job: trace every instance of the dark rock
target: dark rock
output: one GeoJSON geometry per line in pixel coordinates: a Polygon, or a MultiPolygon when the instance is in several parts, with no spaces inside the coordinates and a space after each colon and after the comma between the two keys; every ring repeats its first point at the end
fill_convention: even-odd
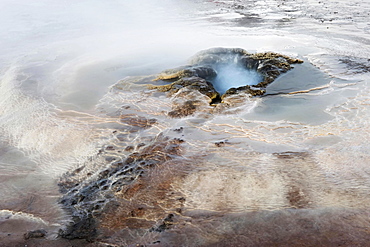
{"type": "Polygon", "coordinates": [[[106,150],[111,150],[109,151],[115,150],[115,147],[113,146],[108,146],[107,145],[106,150]]]}
{"type": "Polygon", "coordinates": [[[78,220],[74,220],[75,223],[71,225],[66,229],[60,231],[59,235],[64,238],[69,239],[85,239],[88,241],[94,241],[97,235],[97,231],[96,228],[97,226],[96,221],[91,215],[87,215],[87,216],[83,218],[79,218],[78,220]]]}
{"type": "Polygon", "coordinates": [[[223,140],[225,141],[221,141],[215,142],[215,146],[218,147],[222,147],[226,145],[227,144],[229,144],[228,140],[223,140]]]}
{"type": "Polygon", "coordinates": [[[170,228],[174,223],[174,214],[169,214],[163,221],[160,225],[151,229],[151,231],[162,232],[166,230],[170,229],[170,228]]]}
{"type": "Polygon", "coordinates": [[[73,171],[73,173],[75,173],[76,174],[81,172],[81,171],[86,167],[82,166],[78,168],[73,171]]]}
{"type": "Polygon", "coordinates": [[[143,143],[139,143],[137,146],[137,149],[139,149],[145,146],[147,144],[143,143]]]}
{"type": "Polygon", "coordinates": [[[179,133],[183,131],[183,127],[179,127],[181,128],[177,128],[172,131],[178,132],[179,132],[179,133]]]}
{"type": "Polygon", "coordinates": [[[177,199],[179,200],[179,201],[183,203],[187,200],[183,197],[181,197],[177,199]]]}
{"type": "Polygon", "coordinates": [[[42,238],[46,236],[47,232],[47,231],[43,229],[39,229],[39,230],[30,231],[24,234],[24,238],[27,240],[33,238],[42,238]]]}
{"type": "Polygon", "coordinates": [[[127,146],[125,149],[126,152],[130,152],[134,150],[134,147],[132,146],[127,146]]]}

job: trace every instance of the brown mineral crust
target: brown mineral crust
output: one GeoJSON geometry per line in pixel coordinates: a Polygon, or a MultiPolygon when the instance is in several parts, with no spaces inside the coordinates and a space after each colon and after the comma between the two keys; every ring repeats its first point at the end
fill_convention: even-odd
{"type": "MultiPolygon", "coordinates": [[[[141,151],[142,155],[151,155],[154,153],[160,156],[157,157],[167,157],[172,158],[170,157],[174,155],[178,156],[182,154],[181,147],[180,149],[180,144],[184,142],[183,140],[175,138],[176,139],[170,139],[165,137],[164,139],[157,142],[147,147],[146,147],[141,151]]],[[[160,161],[164,161],[165,159],[163,160],[158,160],[160,161]]]]}
{"type": "Polygon", "coordinates": [[[299,59],[291,58],[287,56],[276,53],[269,52],[265,53],[258,53],[251,55],[252,59],[258,60],[259,65],[257,71],[264,76],[264,80],[254,87],[259,87],[263,88],[271,83],[282,73],[284,73],[293,68],[290,65],[295,64],[303,63],[303,61],[299,59]]]}
{"type": "MultiPolygon", "coordinates": [[[[151,219],[159,219],[165,216],[164,208],[175,206],[171,201],[171,187],[172,182],[179,174],[175,172],[182,162],[176,159],[172,161],[171,157],[182,155],[178,145],[184,141],[177,139],[171,139],[168,143],[162,142],[150,146],[144,149],[140,155],[134,158],[153,159],[160,161],[153,169],[149,170],[139,178],[132,183],[122,188],[122,191],[116,193],[116,198],[121,198],[119,207],[115,211],[115,216],[120,215],[120,219],[119,222],[104,220],[104,226],[109,227],[113,227],[118,224],[125,224],[125,218],[129,218],[136,217],[143,218],[147,217],[151,219]],[[127,208],[131,208],[131,210],[126,210],[127,208]],[[108,223],[110,222],[115,223],[115,224],[108,223]]],[[[105,219],[109,214],[105,213],[105,219]]]]}
{"type": "Polygon", "coordinates": [[[184,87],[194,90],[196,90],[205,95],[209,97],[211,100],[216,98],[219,97],[219,93],[215,90],[212,84],[208,81],[202,78],[193,76],[186,78],[182,78],[170,84],[158,86],[150,85],[149,86],[150,89],[157,89],[158,91],[165,92],[169,92],[172,94],[176,93],[182,88],[186,88],[184,87]]]}
{"type": "Polygon", "coordinates": [[[225,94],[223,94],[221,98],[223,99],[231,95],[237,94],[243,92],[250,94],[252,96],[263,96],[261,95],[265,94],[265,90],[259,89],[252,89],[249,85],[237,88],[231,88],[226,91],[225,94]]]}
{"type": "Polygon", "coordinates": [[[253,96],[260,96],[266,93],[264,89],[280,75],[292,69],[292,64],[304,63],[301,59],[292,58],[288,56],[271,52],[251,54],[240,48],[211,48],[197,53],[192,60],[190,65],[171,70],[166,71],[160,74],[155,80],[169,81],[173,83],[165,85],[147,85],[151,89],[155,89],[162,92],[169,92],[172,94],[185,87],[192,90],[196,90],[207,96],[211,99],[211,103],[218,103],[227,96],[240,93],[247,93],[253,96]],[[235,62],[235,59],[247,69],[256,70],[264,79],[252,88],[247,85],[236,88],[231,88],[224,94],[220,97],[219,93],[215,90],[211,82],[217,75],[217,72],[211,67],[217,64],[226,64],[231,62],[235,62]],[[230,60],[234,56],[235,58],[230,60]]]}
{"type": "Polygon", "coordinates": [[[156,223],[166,218],[169,212],[180,212],[185,200],[181,194],[173,189],[172,183],[179,180],[185,174],[181,170],[184,165],[182,161],[173,160],[166,163],[151,170],[146,174],[138,179],[133,183],[125,187],[119,192],[116,193],[119,202],[118,206],[109,209],[109,206],[104,212],[101,221],[101,226],[113,230],[118,230],[127,227],[131,229],[150,229],[155,227],[156,223]]]}
{"type": "MultiPolygon", "coordinates": [[[[76,184],[70,188],[60,202],[73,216],[73,222],[65,229],[60,232],[61,237],[69,239],[84,238],[93,241],[101,235],[102,226],[109,229],[117,225],[121,227],[140,228],[144,228],[153,227],[155,222],[151,219],[158,220],[163,219],[166,215],[161,208],[163,206],[158,201],[160,197],[155,192],[148,194],[153,197],[151,206],[149,199],[136,200],[136,194],[146,194],[145,190],[152,187],[149,181],[143,183],[141,179],[149,174],[150,170],[161,167],[170,161],[180,159],[181,161],[182,150],[180,146],[184,141],[180,139],[171,139],[162,135],[158,135],[151,143],[144,147],[138,152],[133,153],[124,160],[114,161],[103,170],[94,175],[87,183],[76,184]],[[127,199],[120,195],[123,190],[128,191],[127,196],[131,195],[131,199],[127,199]],[[111,220],[104,220],[109,217],[111,220]],[[145,183],[145,187],[140,186],[145,183]],[[118,218],[117,215],[123,216],[118,218]],[[134,220],[137,218],[141,220],[134,220]]],[[[154,187],[159,191],[165,191],[167,187],[165,178],[158,176],[162,178],[156,182],[154,187]]],[[[161,196],[162,200],[167,201],[161,196]]]]}
{"type": "Polygon", "coordinates": [[[173,70],[169,70],[162,73],[153,80],[155,81],[159,80],[170,81],[174,81],[178,80],[182,78],[194,77],[198,77],[206,79],[207,78],[214,78],[217,74],[214,69],[210,67],[198,66],[200,67],[195,67],[182,69],[178,70],[177,69],[173,70]]]}
{"type": "Polygon", "coordinates": [[[303,192],[301,188],[295,186],[291,186],[291,187],[288,192],[287,197],[288,200],[290,205],[295,208],[306,208],[310,206],[309,200],[306,197],[304,191],[303,192]]]}
{"type": "Polygon", "coordinates": [[[130,146],[126,146],[124,150],[127,152],[130,152],[134,150],[134,146],[128,145],[130,146]]]}
{"type": "Polygon", "coordinates": [[[283,152],[281,153],[273,153],[273,155],[279,159],[294,159],[298,157],[303,158],[305,158],[309,156],[308,153],[304,152],[283,152]]]}
{"type": "Polygon", "coordinates": [[[172,117],[173,118],[178,118],[188,116],[193,114],[197,109],[197,104],[200,102],[196,100],[194,101],[189,100],[189,101],[184,102],[182,105],[175,107],[175,109],[169,112],[168,111],[168,116],[172,117]]]}
{"type": "Polygon", "coordinates": [[[259,53],[251,54],[251,58],[260,60],[273,59],[283,59],[290,64],[303,63],[303,61],[299,59],[289,57],[289,56],[284,55],[277,53],[271,52],[268,52],[264,53],[259,53]]]}
{"type": "Polygon", "coordinates": [[[120,115],[120,121],[129,125],[141,128],[148,128],[155,124],[158,121],[155,119],[148,119],[144,117],[139,116],[132,114],[123,114],[125,115],[120,115]]]}

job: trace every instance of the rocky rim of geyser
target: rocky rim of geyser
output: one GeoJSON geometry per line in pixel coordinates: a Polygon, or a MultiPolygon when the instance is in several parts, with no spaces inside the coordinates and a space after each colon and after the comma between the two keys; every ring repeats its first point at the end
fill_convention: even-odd
{"type": "Polygon", "coordinates": [[[302,60],[271,52],[259,53],[249,53],[245,50],[240,48],[212,48],[200,52],[193,57],[188,65],[177,68],[164,71],[157,76],[153,81],[161,81],[163,85],[147,85],[151,89],[156,89],[162,92],[168,92],[172,94],[178,92],[181,88],[185,88],[196,90],[210,98],[211,104],[222,102],[222,100],[231,95],[237,94],[242,92],[250,94],[252,96],[260,96],[266,93],[265,88],[271,83],[280,75],[292,69],[292,64],[304,63],[302,60]],[[213,86],[212,82],[217,76],[216,66],[222,64],[227,64],[230,63],[235,63],[247,69],[257,71],[263,79],[257,85],[246,85],[235,88],[229,88],[224,94],[220,95],[213,86]]]}
{"type": "MultiPolygon", "coordinates": [[[[60,230],[60,236],[67,239],[84,239],[92,241],[109,235],[112,229],[145,229],[155,232],[162,232],[171,227],[173,218],[180,214],[185,200],[182,194],[171,190],[172,179],[177,179],[172,175],[165,175],[172,169],[181,170],[190,165],[184,165],[182,157],[184,140],[158,135],[137,146],[121,147],[126,141],[127,135],[134,134],[149,128],[156,124],[157,120],[129,114],[121,114],[118,120],[126,125],[114,131],[115,138],[109,145],[101,149],[94,160],[95,164],[93,169],[86,164],[73,171],[64,174],[59,183],[60,189],[63,194],[60,202],[71,217],[71,222],[65,228],[60,230]]],[[[152,84],[145,83],[150,88],[171,94],[176,92],[185,87],[190,90],[196,90],[210,98],[210,103],[244,91],[252,96],[264,95],[264,88],[281,74],[291,69],[291,64],[302,63],[301,60],[274,53],[261,53],[251,54],[242,49],[236,49],[214,48],[198,53],[187,66],[166,71],[156,76],[152,84]],[[263,77],[263,81],[252,87],[246,86],[230,89],[222,96],[213,88],[212,81],[217,74],[213,67],[215,64],[236,61],[249,69],[257,70],[263,77]],[[168,84],[162,85],[155,85],[159,80],[168,84]]],[[[173,114],[175,118],[190,115],[184,113],[173,114]]]]}

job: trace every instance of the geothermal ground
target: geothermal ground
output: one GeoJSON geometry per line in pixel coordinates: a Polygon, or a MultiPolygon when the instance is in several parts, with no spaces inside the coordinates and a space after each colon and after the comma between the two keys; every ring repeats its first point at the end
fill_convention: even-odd
{"type": "Polygon", "coordinates": [[[4,24],[0,32],[5,37],[1,55],[0,114],[0,175],[2,188],[0,192],[0,246],[246,246],[370,246],[370,168],[369,141],[370,99],[370,3],[363,1],[272,0],[268,1],[201,1],[193,0],[152,2],[141,0],[134,3],[69,1],[62,3],[3,3],[6,15],[0,19],[4,24]]]}

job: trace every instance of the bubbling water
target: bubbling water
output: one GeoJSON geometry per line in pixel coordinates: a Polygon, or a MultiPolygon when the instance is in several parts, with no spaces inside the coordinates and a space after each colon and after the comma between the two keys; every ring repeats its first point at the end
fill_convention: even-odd
{"type": "Polygon", "coordinates": [[[237,88],[242,86],[251,85],[256,85],[264,79],[257,71],[248,69],[237,63],[229,63],[227,64],[219,64],[215,66],[215,70],[217,71],[217,75],[213,82],[213,85],[220,94],[224,94],[228,89],[233,88],[237,88]]]}

